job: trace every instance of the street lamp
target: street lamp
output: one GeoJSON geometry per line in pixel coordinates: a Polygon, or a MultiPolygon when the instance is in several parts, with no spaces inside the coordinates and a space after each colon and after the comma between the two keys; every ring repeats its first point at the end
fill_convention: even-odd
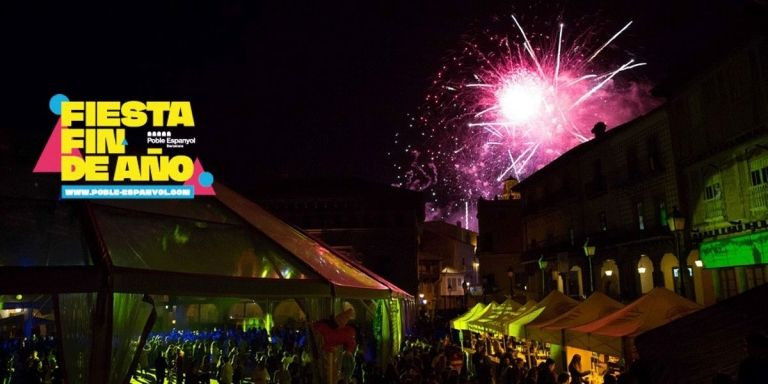
{"type": "Polygon", "coordinates": [[[546,270],[548,266],[548,262],[544,260],[544,255],[541,255],[538,261],[538,265],[541,272],[542,280],[542,297],[546,296],[546,291],[545,287],[546,283],[545,270],[546,270]]]}
{"type": "Polygon", "coordinates": [[[510,298],[513,297],[514,289],[514,269],[510,266],[507,271],[507,275],[509,279],[510,283],[510,298]]]}
{"type": "Polygon", "coordinates": [[[463,283],[462,281],[462,285],[464,293],[464,304],[465,308],[468,308],[468,296],[470,283],[468,281],[464,281],[463,283]]]}
{"type": "Polygon", "coordinates": [[[589,238],[587,238],[584,247],[584,252],[587,257],[588,261],[589,271],[590,293],[594,292],[593,272],[592,269],[592,259],[595,254],[596,248],[594,245],[589,245],[589,238]]]}
{"type": "Polygon", "coordinates": [[[646,267],[642,266],[638,267],[638,272],[639,274],[643,274],[646,273],[646,267]]]}
{"type": "Polygon", "coordinates": [[[613,273],[614,272],[610,269],[606,270],[605,269],[605,274],[607,277],[611,277],[613,273]]]}
{"type": "Polygon", "coordinates": [[[680,295],[686,298],[684,278],[687,273],[687,262],[684,258],[680,249],[680,243],[679,236],[682,236],[686,223],[685,216],[675,206],[672,215],[668,217],[667,222],[668,226],[674,237],[675,243],[675,249],[678,259],[678,266],[680,285],[680,295]]]}

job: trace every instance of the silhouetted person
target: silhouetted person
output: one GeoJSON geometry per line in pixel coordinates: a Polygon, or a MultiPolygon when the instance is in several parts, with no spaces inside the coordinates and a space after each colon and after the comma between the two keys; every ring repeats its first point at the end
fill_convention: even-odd
{"type": "Polygon", "coordinates": [[[500,379],[501,384],[518,384],[520,380],[519,372],[515,363],[509,356],[504,356],[504,365],[501,370],[500,379]]]}
{"type": "Polygon", "coordinates": [[[156,382],[159,384],[163,384],[165,379],[166,373],[168,366],[167,362],[164,357],[162,353],[159,353],[157,357],[154,362],[155,368],[156,382]]]}
{"type": "Polygon", "coordinates": [[[523,383],[526,384],[536,384],[538,381],[538,368],[534,368],[529,370],[523,383]]]}
{"type": "Polygon", "coordinates": [[[240,359],[235,356],[233,358],[233,365],[234,363],[233,370],[232,383],[235,384],[240,384],[243,377],[243,369],[242,364],[240,359]]]}
{"type": "Polygon", "coordinates": [[[184,351],[181,349],[179,349],[177,355],[175,363],[176,371],[176,384],[181,384],[183,383],[184,373],[184,362],[185,364],[184,351]]]}
{"type": "Polygon", "coordinates": [[[538,366],[538,377],[537,384],[557,384],[557,377],[555,371],[555,362],[552,358],[548,358],[538,366]]]}
{"type": "Polygon", "coordinates": [[[585,381],[583,377],[590,374],[592,372],[588,370],[582,372],[581,357],[579,354],[575,354],[572,359],[568,367],[568,371],[570,375],[572,384],[580,384],[585,381]]]}
{"type": "Polygon", "coordinates": [[[472,358],[477,376],[478,384],[490,384],[492,379],[491,376],[491,363],[488,357],[485,352],[485,348],[483,344],[479,344],[477,350],[473,355],[472,358]]]}

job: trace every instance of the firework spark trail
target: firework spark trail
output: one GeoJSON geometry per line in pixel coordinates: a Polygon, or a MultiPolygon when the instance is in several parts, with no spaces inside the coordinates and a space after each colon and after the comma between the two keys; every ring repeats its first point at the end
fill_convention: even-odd
{"type": "Polygon", "coordinates": [[[540,64],[526,35],[522,27],[515,16],[513,14],[511,17],[519,30],[524,40],[524,47],[531,57],[535,63],[541,76],[544,77],[544,72],[540,64]]]}
{"type": "Polygon", "coordinates": [[[562,38],[564,24],[560,22],[559,26],[558,45],[557,50],[557,54],[555,71],[553,80],[554,84],[554,89],[557,90],[558,83],[559,79],[559,72],[561,60],[561,56],[562,38]]]}
{"type": "Polygon", "coordinates": [[[632,21],[630,21],[620,30],[615,34],[599,48],[591,55],[587,61],[588,62],[590,62],[602,52],[602,50],[606,47],[622,33],[632,24],[632,21]]]}
{"type": "Polygon", "coordinates": [[[628,68],[635,60],[631,59],[619,68],[612,72],[606,78],[591,89],[577,100],[570,108],[571,109],[575,107],[581,103],[601,88],[617,74],[622,71],[628,68]]]}
{"type": "MultiPolygon", "coordinates": [[[[548,33],[527,33],[516,16],[498,21],[507,25],[502,36],[484,32],[487,42],[474,40],[467,43],[462,52],[452,55],[450,62],[439,71],[418,119],[412,118],[418,136],[410,169],[399,180],[399,185],[419,190],[427,190],[434,200],[430,202],[430,219],[444,219],[452,223],[463,218],[469,229],[476,198],[493,198],[500,189],[499,182],[509,177],[523,179],[578,144],[588,141],[590,128],[599,120],[612,127],[627,121],[657,105],[658,101],[650,97],[647,84],[617,83],[617,75],[646,64],[630,60],[608,72],[605,66],[594,64],[598,55],[613,57],[616,53],[611,44],[631,26],[631,20],[593,52],[584,32],[571,39],[564,32],[564,22],[556,25],[555,41],[548,43],[548,33]]],[[[405,153],[411,153],[410,144],[405,153]]]]}

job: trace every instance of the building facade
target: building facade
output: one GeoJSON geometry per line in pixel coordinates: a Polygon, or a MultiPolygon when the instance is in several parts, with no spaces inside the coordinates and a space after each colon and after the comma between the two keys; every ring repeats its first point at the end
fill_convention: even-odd
{"type": "Polygon", "coordinates": [[[496,296],[517,296],[524,295],[527,284],[523,268],[519,268],[523,249],[520,194],[512,190],[519,182],[513,178],[504,181],[503,192],[492,200],[479,199],[478,204],[478,227],[479,239],[477,255],[479,282],[484,293],[496,296]]]}
{"type": "Polygon", "coordinates": [[[470,286],[475,282],[472,268],[478,238],[477,233],[463,228],[459,225],[453,225],[440,221],[424,222],[420,239],[419,254],[419,297],[424,308],[430,312],[459,310],[466,307],[470,286]]]}
{"type": "Polygon", "coordinates": [[[595,138],[569,151],[519,184],[517,189],[523,196],[523,231],[525,246],[523,261],[529,274],[529,288],[544,295],[555,288],[572,297],[583,297],[594,291],[601,291],[617,299],[631,300],[658,285],[674,290],[680,285],[677,270],[677,242],[667,226],[667,219],[674,208],[680,206],[679,182],[672,150],[668,116],[665,109],[659,108],[626,124],[606,131],[596,124],[595,138]],[[586,256],[586,247],[594,247],[594,256],[586,256]]]}
{"type": "Polygon", "coordinates": [[[573,149],[522,182],[516,189],[523,195],[523,220],[525,251],[522,263],[529,273],[529,283],[542,293],[556,288],[572,296],[584,295],[595,289],[624,300],[630,300],[656,286],[665,287],[705,305],[736,294],[765,282],[768,246],[768,46],[764,37],[758,37],[732,51],[722,59],[680,84],[662,107],[612,130],[595,129],[595,138],[573,149]],[[668,222],[673,213],[686,219],[682,230],[671,231],[668,222]],[[594,255],[589,258],[587,249],[594,249],[594,255]]]}
{"type": "Polygon", "coordinates": [[[694,280],[704,284],[695,286],[708,302],[729,297],[766,282],[767,276],[768,222],[768,41],[764,37],[752,40],[690,81],[669,103],[671,127],[674,134],[675,152],[679,153],[679,163],[684,172],[690,223],[689,241],[691,246],[690,263],[698,259],[703,268],[695,268],[694,280]]]}

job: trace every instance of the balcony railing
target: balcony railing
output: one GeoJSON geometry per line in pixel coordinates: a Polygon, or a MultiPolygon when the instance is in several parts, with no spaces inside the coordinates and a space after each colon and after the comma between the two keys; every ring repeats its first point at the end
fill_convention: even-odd
{"type": "Polygon", "coordinates": [[[705,201],[704,206],[705,220],[709,221],[713,221],[721,219],[724,217],[724,206],[723,199],[718,198],[705,201]]]}
{"type": "Polygon", "coordinates": [[[768,183],[763,183],[756,186],[752,186],[750,189],[750,206],[752,210],[764,210],[768,208],[768,183]]]}

